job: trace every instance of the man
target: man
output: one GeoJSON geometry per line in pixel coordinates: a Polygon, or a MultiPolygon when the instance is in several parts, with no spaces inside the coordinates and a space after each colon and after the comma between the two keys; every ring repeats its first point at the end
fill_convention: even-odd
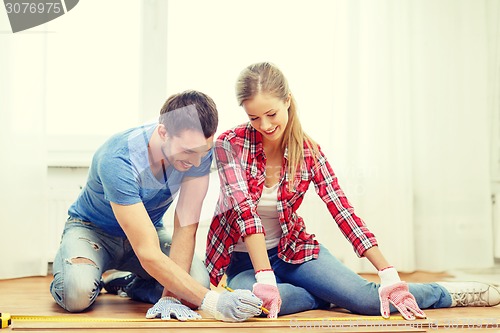
{"type": "Polygon", "coordinates": [[[156,303],[147,313],[148,318],[170,319],[171,314],[179,320],[197,319],[202,317],[187,306],[199,307],[218,320],[229,321],[241,321],[260,314],[262,301],[248,291],[240,290],[220,294],[209,290],[208,274],[201,260],[194,259],[195,236],[203,202],[208,186],[208,178],[212,157],[212,141],[218,122],[216,106],[212,99],[203,93],[195,91],[187,91],[169,97],[161,109],[159,123],[136,127],[113,136],[98,149],[93,158],[86,186],[68,212],[69,216],[65,226],[60,246],[53,265],[54,277],[50,289],[55,301],[69,312],[80,312],[92,305],[102,288],[102,273],[110,269],[115,269],[132,272],[136,277],[126,290],[133,299],[156,303]],[[175,210],[173,237],[169,238],[163,226],[162,218],[178,191],[179,197],[175,210]]]}

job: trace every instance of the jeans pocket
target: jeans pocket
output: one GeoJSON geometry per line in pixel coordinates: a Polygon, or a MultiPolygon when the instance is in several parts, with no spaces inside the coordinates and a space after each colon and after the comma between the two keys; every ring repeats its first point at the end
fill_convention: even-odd
{"type": "Polygon", "coordinates": [[[64,227],[63,236],[69,229],[82,227],[88,229],[96,230],[98,229],[92,222],[81,220],[83,219],[72,217],[68,217],[64,227]]]}

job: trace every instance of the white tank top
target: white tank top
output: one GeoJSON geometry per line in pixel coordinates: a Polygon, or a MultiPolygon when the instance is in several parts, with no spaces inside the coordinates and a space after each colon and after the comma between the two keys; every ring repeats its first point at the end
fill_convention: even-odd
{"type": "MultiPolygon", "coordinates": [[[[264,186],[263,191],[257,208],[257,212],[261,218],[266,235],[265,239],[266,243],[266,249],[271,249],[277,246],[282,235],[282,229],[279,220],[279,216],[277,208],[277,195],[279,182],[271,188],[264,186]]],[[[234,251],[243,252],[248,252],[245,244],[241,237],[234,248],[234,251]]]]}

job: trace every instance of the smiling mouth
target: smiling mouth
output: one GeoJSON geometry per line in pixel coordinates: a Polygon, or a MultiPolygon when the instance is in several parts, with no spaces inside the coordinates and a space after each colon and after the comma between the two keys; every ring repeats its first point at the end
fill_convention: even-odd
{"type": "Polygon", "coordinates": [[[273,130],[269,131],[264,131],[265,133],[269,135],[274,133],[278,127],[276,126],[273,130]]]}
{"type": "Polygon", "coordinates": [[[189,168],[193,165],[191,163],[183,162],[185,161],[180,161],[180,162],[185,168],[189,168]]]}

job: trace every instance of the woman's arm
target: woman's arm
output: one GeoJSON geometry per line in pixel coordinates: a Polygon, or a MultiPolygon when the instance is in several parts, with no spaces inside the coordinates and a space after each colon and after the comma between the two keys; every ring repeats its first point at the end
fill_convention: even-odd
{"type": "Polygon", "coordinates": [[[363,255],[365,257],[369,260],[378,271],[380,271],[390,266],[388,262],[383,255],[378,246],[374,246],[364,252],[363,255]]]}
{"type": "MultiPolygon", "coordinates": [[[[378,245],[375,237],[366,226],[363,220],[355,214],[354,209],[345,195],[339,184],[336,176],[325,156],[320,149],[320,155],[315,163],[308,161],[311,165],[312,179],[317,193],[326,205],[334,220],[345,237],[352,245],[355,251],[358,256],[363,256],[367,250],[378,245]]],[[[380,259],[380,256],[375,255],[376,260],[380,259]]]]}
{"type": "Polygon", "coordinates": [[[261,233],[249,235],[245,237],[244,241],[252,262],[253,267],[256,272],[264,270],[268,270],[272,268],[271,267],[266,248],[265,243],[265,238],[264,234],[261,233]]]}
{"type": "Polygon", "coordinates": [[[265,238],[264,234],[252,234],[245,237],[245,243],[253,265],[255,273],[256,282],[253,286],[253,293],[263,301],[263,306],[269,310],[268,318],[277,318],[281,305],[281,299],[277,285],[276,278],[270,264],[265,243],[265,238]]]}

